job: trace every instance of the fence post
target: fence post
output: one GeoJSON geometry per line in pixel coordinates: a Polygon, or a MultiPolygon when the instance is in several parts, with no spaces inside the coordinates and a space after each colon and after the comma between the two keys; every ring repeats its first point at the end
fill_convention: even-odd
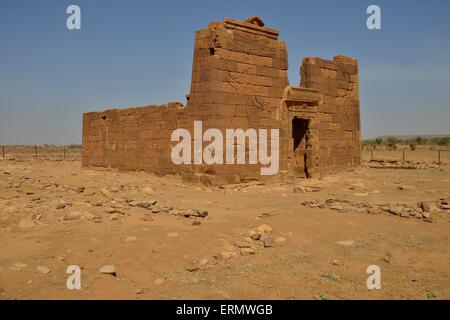
{"type": "Polygon", "coordinates": [[[35,157],[37,160],[38,156],[38,147],[39,146],[35,145],[35,157]]]}
{"type": "Polygon", "coordinates": [[[372,162],[374,158],[373,153],[373,149],[371,149],[371,160],[372,162]]]}
{"type": "Polygon", "coordinates": [[[438,150],[438,164],[441,164],[441,150],[438,150]]]}
{"type": "Polygon", "coordinates": [[[3,160],[5,157],[5,146],[2,146],[2,150],[3,160]]]}
{"type": "Polygon", "coordinates": [[[66,148],[64,148],[64,159],[66,159],[66,148]]]}
{"type": "Polygon", "coordinates": [[[402,158],[403,158],[403,162],[405,162],[405,149],[403,149],[403,153],[402,158]]]}

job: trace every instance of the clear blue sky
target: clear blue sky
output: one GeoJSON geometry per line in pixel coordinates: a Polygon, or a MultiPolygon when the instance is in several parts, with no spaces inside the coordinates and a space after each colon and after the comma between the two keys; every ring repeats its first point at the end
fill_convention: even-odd
{"type": "Polygon", "coordinates": [[[305,56],[316,56],[330,58],[337,54],[354,56],[360,60],[360,88],[363,138],[372,137],[381,134],[450,134],[450,0],[416,1],[412,0],[368,1],[362,0],[330,1],[263,1],[234,0],[220,1],[158,1],[44,0],[38,1],[0,0],[0,144],[81,143],[82,112],[111,108],[164,103],[168,101],[185,101],[185,94],[189,92],[193,50],[194,31],[207,26],[208,22],[226,17],[241,19],[251,15],[260,15],[268,27],[280,29],[280,38],[287,42],[289,57],[289,80],[293,85],[298,85],[300,61],[305,56]],[[378,4],[382,11],[382,31],[369,31],[366,27],[366,9],[369,4],[378,4]],[[70,31],[66,28],[66,7],[74,3],[81,7],[82,30],[70,31]]]}

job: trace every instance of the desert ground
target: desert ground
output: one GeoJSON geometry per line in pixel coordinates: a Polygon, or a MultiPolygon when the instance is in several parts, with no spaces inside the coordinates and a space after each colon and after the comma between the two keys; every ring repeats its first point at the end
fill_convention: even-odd
{"type": "Polygon", "coordinates": [[[405,169],[366,163],[351,170],[314,179],[288,179],[282,183],[266,185],[258,182],[213,187],[187,182],[176,176],[161,177],[143,172],[121,172],[111,169],[82,169],[79,160],[21,159],[8,157],[0,160],[0,299],[450,299],[450,166],[443,164],[431,164],[405,169]],[[81,290],[69,290],[66,285],[67,269],[71,264],[81,267],[81,290]],[[381,268],[381,290],[368,290],[366,283],[368,276],[366,270],[372,264],[381,268]]]}

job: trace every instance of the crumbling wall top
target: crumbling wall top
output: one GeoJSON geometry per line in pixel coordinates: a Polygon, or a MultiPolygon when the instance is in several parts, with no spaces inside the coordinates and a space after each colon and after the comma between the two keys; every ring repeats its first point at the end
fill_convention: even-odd
{"type": "Polygon", "coordinates": [[[259,35],[265,36],[269,38],[277,40],[279,35],[279,31],[275,29],[271,28],[264,27],[264,23],[262,21],[259,17],[251,17],[243,21],[229,18],[225,18],[223,22],[213,22],[209,23],[208,27],[211,28],[217,27],[219,25],[223,25],[225,28],[239,30],[259,35]]]}

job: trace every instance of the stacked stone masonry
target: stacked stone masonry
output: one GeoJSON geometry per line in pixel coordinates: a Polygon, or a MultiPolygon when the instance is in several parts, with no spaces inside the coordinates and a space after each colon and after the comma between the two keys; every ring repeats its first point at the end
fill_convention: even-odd
{"type": "MultiPolygon", "coordinates": [[[[223,22],[211,22],[206,29],[195,32],[194,54],[190,94],[186,105],[177,102],[159,106],[150,106],[85,113],[83,117],[83,149],[82,166],[87,167],[111,167],[126,170],[143,170],[159,174],[180,174],[184,177],[214,184],[235,183],[250,180],[268,179],[278,181],[287,175],[310,177],[337,171],[360,163],[360,122],[357,60],[339,55],[331,61],[310,57],[304,59],[301,68],[301,87],[290,87],[287,74],[288,62],[286,43],[278,39],[278,30],[262,27],[262,21],[256,18],[240,21],[226,18],[223,22]],[[189,164],[175,165],[171,159],[172,147],[177,143],[171,141],[171,133],[179,127],[194,132],[194,121],[201,121],[204,130],[212,127],[224,131],[229,128],[280,129],[280,151],[279,173],[274,176],[261,176],[261,164],[189,164]]],[[[203,142],[205,148],[210,142],[203,142]]],[[[250,147],[246,144],[247,154],[250,147]]]]}

